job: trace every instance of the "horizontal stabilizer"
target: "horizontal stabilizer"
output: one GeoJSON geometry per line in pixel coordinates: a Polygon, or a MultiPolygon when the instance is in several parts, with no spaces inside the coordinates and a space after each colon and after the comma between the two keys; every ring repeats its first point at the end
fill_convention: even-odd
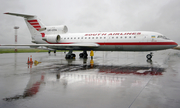
{"type": "Polygon", "coordinates": [[[16,16],[18,16],[26,18],[35,17],[34,15],[29,15],[16,13],[12,13],[6,12],[8,13],[3,13],[6,14],[16,16]]]}
{"type": "Polygon", "coordinates": [[[45,26],[41,21],[38,17],[37,19],[37,16],[33,15],[30,15],[17,13],[6,12],[8,13],[4,13],[4,14],[16,16],[23,17],[29,29],[32,36],[32,37],[38,35],[36,34],[41,34],[39,33],[46,30],[45,26]]]}

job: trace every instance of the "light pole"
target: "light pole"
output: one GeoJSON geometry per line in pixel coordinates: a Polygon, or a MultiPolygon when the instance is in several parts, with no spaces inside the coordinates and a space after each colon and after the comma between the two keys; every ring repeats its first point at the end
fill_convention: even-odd
{"type": "MultiPolygon", "coordinates": [[[[17,44],[17,30],[20,28],[17,26],[14,27],[15,31],[15,44],[17,44]]],[[[17,52],[17,47],[15,45],[15,52],[17,52]]]]}

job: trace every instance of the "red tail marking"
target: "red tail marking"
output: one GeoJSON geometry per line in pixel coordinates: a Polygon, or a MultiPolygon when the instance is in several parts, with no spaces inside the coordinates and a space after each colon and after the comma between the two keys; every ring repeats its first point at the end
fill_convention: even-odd
{"type": "Polygon", "coordinates": [[[41,27],[37,20],[28,20],[29,24],[30,23],[38,32],[41,27]]]}
{"type": "Polygon", "coordinates": [[[32,26],[35,28],[41,28],[41,26],[32,26]]]}
{"type": "Polygon", "coordinates": [[[45,33],[41,33],[42,37],[45,37],[45,33]]]}
{"type": "Polygon", "coordinates": [[[38,22],[37,20],[28,20],[29,23],[33,23],[38,22]]]}
{"type": "Polygon", "coordinates": [[[39,23],[29,23],[32,25],[39,25],[39,23]]]}

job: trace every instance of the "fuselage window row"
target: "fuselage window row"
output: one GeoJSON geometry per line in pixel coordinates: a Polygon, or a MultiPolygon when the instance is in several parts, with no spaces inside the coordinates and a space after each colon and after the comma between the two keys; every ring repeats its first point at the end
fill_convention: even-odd
{"type": "MultiPolygon", "coordinates": [[[[92,39],[98,39],[98,37],[94,38],[96,37],[92,37],[92,39]]],[[[85,39],[91,39],[91,37],[87,38],[86,36],[85,39]]],[[[73,38],[74,37],[69,38],[69,36],[67,39],[73,39],[73,38]]],[[[104,38],[103,37],[100,37],[100,39],[103,39],[104,38]]],[[[116,38],[115,37],[112,37],[112,39],[115,39],[116,38]]],[[[66,39],[67,38],[60,38],[62,39],[66,39]]],[[[126,36],[124,38],[129,38],[126,36]]],[[[79,36],[77,39],[80,39],[80,38],[79,36]]],[[[123,38],[122,35],[120,38],[123,38]]],[[[82,37],[81,37],[82,40],[84,38],[82,37]]],[[[74,38],[75,40],[76,38],[75,36],[74,38]]],[[[107,39],[106,38],[105,36],[104,39],[107,39]]],[[[116,39],[119,39],[118,38],[117,36],[116,39]]],[[[128,37],[131,38],[131,36],[128,37]]],[[[136,36],[133,37],[136,38],[136,36]]]]}

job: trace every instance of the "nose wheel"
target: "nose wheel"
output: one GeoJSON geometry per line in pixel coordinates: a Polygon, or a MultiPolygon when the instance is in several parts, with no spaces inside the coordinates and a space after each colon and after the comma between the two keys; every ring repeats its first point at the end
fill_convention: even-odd
{"type": "Polygon", "coordinates": [[[151,59],[153,55],[152,51],[151,53],[146,55],[146,57],[148,60],[152,60],[151,59]]]}

